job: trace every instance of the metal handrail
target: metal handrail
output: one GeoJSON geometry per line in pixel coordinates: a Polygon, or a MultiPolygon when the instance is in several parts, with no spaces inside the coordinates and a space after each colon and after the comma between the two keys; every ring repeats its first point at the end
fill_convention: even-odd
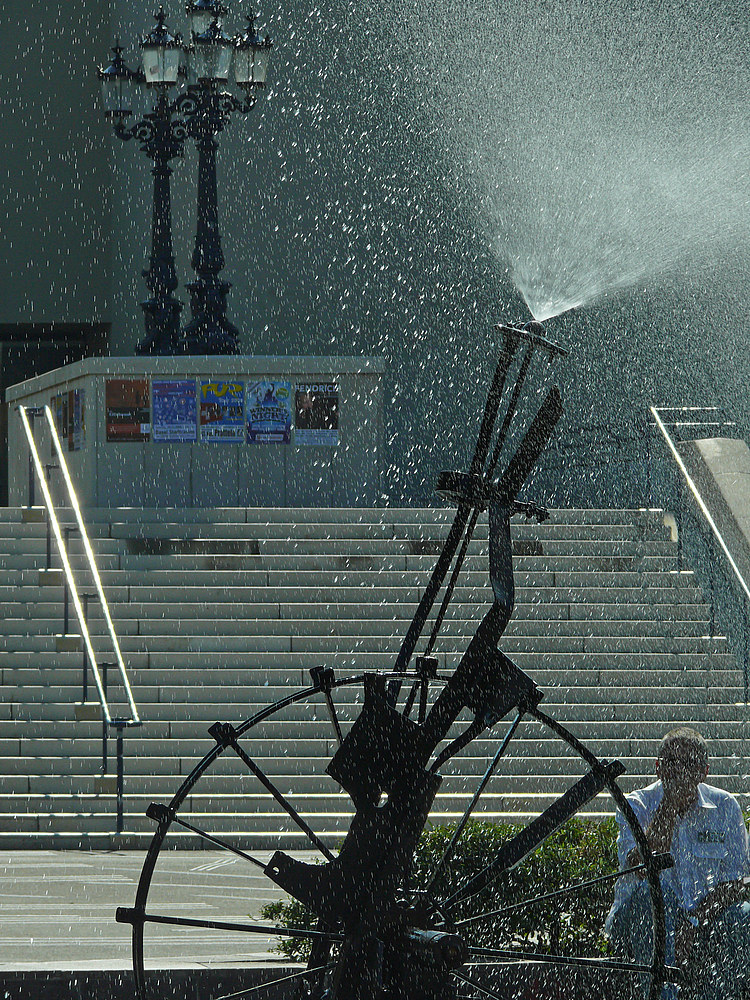
{"type": "Polygon", "coordinates": [[[29,503],[33,503],[33,467],[42,491],[47,515],[48,531],[50,525],[54,534],[66,582],[65,620],[67,621],[67,596],[71,594],[85,649],[84,666],[84,690],[86,671],[86,657],[91,668],[102,711],[103,731],[103,758],[102,773],[107,774],[107,727],[116,729],[116,831],[119,835],[123,831],[124,797],[123,729],[142,725],[137,709],[91,545],[86,531],[78,501],[50,407],[29,407],[18,405],[18,410],[29,447],[30,461],[29,486],[30,490],[29,503]],[[43,412],[46,418],[68,495],[101,607],[103,611],[130,712],[130,718],[112,716],[107,698],[106,663],[101,663],[106,672],[103,679],[97,661],[87,623],[58,517],[36,444],[29,416],[35,417],[43,412]]]}
{"type": "MultiPolygon", "coordinates": [[[[656,425],[660,431],[705,520],[724,554],[744,596],[745,607],[750,607],[750,587],[745,579],[706,504],[696,484],[690,474],[667,428],[659,415],[659,411],[663,411],[667,409],[674,410],[679,408],[658,408],[651,405],[650,410],[656,425]]],[[[748,674],[747,667],[744,672],[745,700],[748,701],[748,674]]],[[[679,409],[702,410],[707,408],[692,407],[679,409]]],[[[688,426],[697,426],[692,423],[688,426]]]]}
{"type": "MultiPolygon", "coordinates": [[[[138,725],[140,721],[126,669],[93,552],[83,520],[81,511],[53,417],[49,406],[44,406],[45,414],[70,502],[72,507],[99,601],[108,630],[121,680],[128,702],[131,714],[130,725],[138,725]]],[[[75,603],[78,599],[77,591],[71,587],[75,603]]],[[[96,674],[95,660],[92,658],[92,666],[96,674]]],[[[84,619],[82,609],[79,621],[84,619]]],[[[89,634],[85,623],[82,627],[89,634]]],[[[91,657],[91,651],[87,649],[91,657]]]]}

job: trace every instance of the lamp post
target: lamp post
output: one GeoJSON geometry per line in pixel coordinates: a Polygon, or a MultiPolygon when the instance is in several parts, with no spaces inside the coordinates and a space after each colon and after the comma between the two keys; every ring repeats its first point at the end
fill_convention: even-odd
{"type": "Polygon", "coordinates": [[[191,43],[187,46],[167,28],[163,7],[155,16],[158,24],[142,41],[143,72],[128,69],[122,59],[122,48],[117,42],[109,66],[99,70],[105,115],[112,120],[116,136],[124,140],[139,139],[142,149],[153,161],[154,195],[150,268],[143,272],[151,297],[141,304],[147,335],[137,346],[136,354],[238,354],[238,329],[226,318],[226,299],[230,284],[218,278],[224,264],[219,226],[216,154],[218,147],[216,139],[232,112],[249,113],[256,101],[255,91],[265,86],[271,41],[256,34],[252,12],[248,17],[248,28],[239,38],[225,33],[220,20],[228,10],[219,0],[190,0],[186,8],[190,23],[191,43]],[[171,235],[170,160],[183,154],[186,137],[194,138],[199,154],[197,224],[192,264],[198,278],[189,285],[192,317],[185,330],[178,330],[182,304],[172,296],[177,286],[171,235]],[[133,85],[144,85],[155,92],[154,109],[133,126],[125,127],[125,120],[132,112],[128,97],[133,85]],[[243,93],[242,100],[225,90],[233,66],[235,82],[243,93]],[[189,78],[187,88],[172,101],[169,92],[181,85],[181,76],[189,78]]]}

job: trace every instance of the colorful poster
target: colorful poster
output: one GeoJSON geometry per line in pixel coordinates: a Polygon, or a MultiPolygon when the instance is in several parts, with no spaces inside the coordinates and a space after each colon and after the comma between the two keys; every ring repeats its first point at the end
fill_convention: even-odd
{"type": "Polygon", "coordinates": [[[153,437],[154,442],[195,442],[197,438],[197,419],[196,384],[194,379],[172,380],[152,379],[153,437]]]}
{"type": "Polygon", "coordinates": [[[339,442],[338,418],[339,414],[339,396],[337,383],[312,383],[297,383],[295,389],[295,445],[337,446],[339,442]]]}
{"type": "Polygon", "coordinates": [[[85,442],[85,389],[78,389],[68,392],[68,451],[76,451],[81,450],[85,442]]]}
{"type": "Polygon", "coordinates": [[[271,442],[291,443],[291,387],[289,382],[270,379],[248,383],[246,404],[247,426],[247,443],[267,443],[271,442]]]}
{"type": "Polygon", "coordinates": [[[201,440],[222,441],[232,443],[242,443],[244,439],[244,383],[240,381],[202,381],[200,389],[200,406],[199,415],[201,440]]]}
{"type": "Polygon", "coordinates": [[[149,441],[151,428],[150,421],[149,382],[145,379],[106,379],[105,384],[106,439],[109,442],[136,442],[149,441]]]}
{"type": "Polygon", "coordinates": [[[68,435],[68,393],[60,393],[51,397],[50,406],[54,418],[54,422],[62,445],[65,446],[68,435]]]}

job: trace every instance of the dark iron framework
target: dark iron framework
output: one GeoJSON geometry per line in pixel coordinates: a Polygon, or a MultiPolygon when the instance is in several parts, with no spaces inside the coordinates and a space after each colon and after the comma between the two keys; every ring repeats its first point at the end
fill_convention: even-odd
{"type": "MultiPolygon", "coordinates": [[[[148,909],[148,896],[156,864],[170,830],[187,831],[261,869],[270,881],[307,906],[318,917],[315,931],[278,931],[285,936],[303,936],[311,942],[311,958],[295,987],[312,1000],[441,1000],[507,996],[494,982],[491,972],[514,963],[588,969],[629,981],[654,1000],[673,971],[664,967],[665,928],[659,873],[672,859],[653,854],[616,780],[625,771],[621,763],[598,760],[570,731],[539,708],[543,692],[497,647],[515,607],[510,520],[515,513],[543,522],[549,512],[517,497],[563,413],[559,389],[551,387],[500,475],[495,473],[509,444],[509,434],[534,357],[551,361],[566,352],[548,339],[539,323],[522,327],[498,326],[502,343],[469,473],[442,473],[437,492],[457,506],[454,521],[390,674],[370,671],[343,678],[323,666],[312,671],[312,685],[266,707],[239,726],[218,722],[209,729],[216,745],[194,769],[168,805],[151,804],[147,813],[158,825],[142,870],[134,907],[118,909],[117,920],[132,924],[134,972],[139,996],[150,999],[144,956],[144,932],[150,923],[264,934],[275,932],[266,925],[159,915],[148,909]],[[640,966],[623,957],[582,957],[470,946],[464,937],[467,924],[491,918],[499,911],[456,920],[456,909],[521,862],[603,790],[609,793],[631,827],[644,861],[638,868],[649,882],[655,941],[650,964],[640,966]],[[503,844],[494,860],[445,899],[434,889],[522,721],[533,721],[569,748],[584,764],[584,774],[516,835],[503,844]],[[296,705],[309,706],[324,699],[337,748],[325,771],[351,797],[355,814],[338,853],[334,853],[248,752],[263,725],[296,705]],[[186,818],[188,795],[223,755],[234,755],[323,857],[324,864],[308,864],[278,850],[267,864],[186,818]],[[426,891],[410,889],[410,871],[417,842],[427,822],[445,770],[461,751],[506,718],[512,719],[461,818],[426,891]],[[494,599],[452,674],[440,673],[434,649],[481,512],[488,511],[490,577],[494,599]],[[422,654],[414,655],[442,590],[442,598],[422,654]]],[[[591,889],[590,881],[552,891],[561,897],[591,889]]]]}

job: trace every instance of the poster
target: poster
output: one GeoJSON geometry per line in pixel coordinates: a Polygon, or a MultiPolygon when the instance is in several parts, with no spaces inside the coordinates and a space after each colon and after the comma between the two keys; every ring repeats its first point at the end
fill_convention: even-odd
{"type": "Polygon", "coordinates": [[[222,441],[232,443],[240,443],[244,441],[244,383],[240,381],[202,381],[200,389],[200,406],[199,415],[201,440],[222,441]]]}
{"type": "Polygon", "coordinates": [[[196,383],[194,379],[172,380],[152,379],[153,437],[154,442],[195,442],[197,437],[196,383]]]}
{"type": "Polygon", "coordinates": [[[149,384],[147,379],[106,379],[105,386],[106,437],[107,442],[141,442],[150,440],[150,421],[149,384]]]}
{"type": "Polygon", "coordinates": [[[53,416],[56,429],[62,446],[64,447],[68,436],[68,393],[60,393],[51,397],[50,406],[53,416]]]}
{"type": "Polygon", "coordinates": [[[339,396],[337,383],[312,383],[297,383],[295,387],[295,445],[337,446],[339,442],[338,420],[339,412],[339,396]]]}
{"type": "Polygon", "coordinates": [[[248,383],[246,407],[247,421],[247,443],[267,443],[271,442],[291,443],[291,387],[289,382],[270,379],[265,379],[248,383]]]}
{"type": "Polygon", "coordinates": [[[85,443],[85,389],[76,389],[68,392],[68,451],[78,451],[82,449],[85,443]]]}

